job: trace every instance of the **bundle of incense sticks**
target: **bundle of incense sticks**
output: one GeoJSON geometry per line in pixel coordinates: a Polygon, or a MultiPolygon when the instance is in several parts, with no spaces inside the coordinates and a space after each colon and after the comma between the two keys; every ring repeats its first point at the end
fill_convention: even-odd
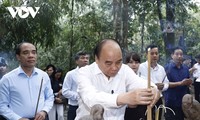
{"type": "MultiPolygon", "coordinates": [[[[148,59],[147,57],[148,61],[148,78],[147,83],[148,81],[147,86],[148,84],[147,88],[151,88],[151,78],[150,73],[151,75],[150,69],[151,71],[150,67],[151,69],[151,52],[150,54],[151,50],[149,47],[148,52],[148,59]]],[[[152,110],[149,104],[147,107],[147,120],[152,120],[152,110]]]]}

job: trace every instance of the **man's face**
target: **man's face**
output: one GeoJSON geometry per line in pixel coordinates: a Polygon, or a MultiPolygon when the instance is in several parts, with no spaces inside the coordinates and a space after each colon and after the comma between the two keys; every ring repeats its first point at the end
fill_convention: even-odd
{"type": "Polygon", "coordinates": [[[151,63],[157,63],[157,62],[159,58],[158,48],[152,48],[150,51],[151,59],[151,63]]]}
{"type": "Polygon", "coordinates": [[[177,63],[181,64],[183,60],[183,51],[181,49],[177,49],[173,52],[175,53],[171,55],[174,62],[177,63]]]}
{"type": "Polygon", "coordinates": [[[7,66],[5,65],[1,65],[0,63],[0,74],[5,74],[7,71],[7,66]]]}
{"type": "Polygon", "coordinates": [[[110,48],[109,50],[109,48],[105,49],[107,48],[103,49],[102,50],[98,59],[97,56],[95,59],[101,71],[108,77],[112,77],[116,75],[121,67],[122,63],[122,54],[120,49],[114,49],[110,48]]]}
{"type": "Polygon", "coordinates": [[[46,71],[49,76],[51,76],[53,73],[54,72],[53,67],[49,67],[46,71]]]}
{"type": "Polygon", "coordinates": [[[35,46],[29,43],[23,43],[20,48],[21,50],[19,55],[17,55],[17,58],[23,68],[24,67],[32,68],[36,65],[37,57],[37,52],[35,46]]]}
{"type": "Polygon", "coordinates": [[[76,59],[76,64],[80,67],[82,67],[89,64],[89,57],[91,56],[87,55],[80,55],[79,59],[77,61],[76,59]]]}

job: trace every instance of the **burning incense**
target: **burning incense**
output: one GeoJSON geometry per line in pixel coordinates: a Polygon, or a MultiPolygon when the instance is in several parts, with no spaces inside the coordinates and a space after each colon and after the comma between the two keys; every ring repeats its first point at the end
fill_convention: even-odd
{"type": "MultiPolygon", "coordinates": [[[[151,50],[149,47],[148,52],[148,59],[147,57],[148,61],[148,78],[147,83],[148,81],[147,85],[148,84],[147,88],[151,88],[151,77],[150,79],[151,75],[150,77],[151,72],[150,74],[151,63],[151,59],[150,50],[151,50]]],[[[147,107],[147,120],[152,120],[152,110],[149,104],[147,107]]]]}

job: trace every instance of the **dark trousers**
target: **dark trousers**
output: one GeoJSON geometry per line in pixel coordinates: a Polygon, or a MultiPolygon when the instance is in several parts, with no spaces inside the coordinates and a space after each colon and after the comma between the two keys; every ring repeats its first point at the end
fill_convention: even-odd
{"type": "Polygon", "coordinates": [[[195,98],[199,103],[200,101],[200,97],[199,99],[200,91],[200,82],[196,82],[196,79],[194,83],[194,88],[195,98]]]}
{"type": "Polygon", "coordinates": [[[147,117],[146,117],[145,113],[147,108],[146,105],[139,105],[135,108],[126,108],[125,115],[124,116],[124,120],[146,120],[147,117]]]}
{"type": "MultiPolygon", "coordinates": [[[[140,105],[135,108],[126,108],[124,119],[127,120],[147,120],[147,112],[146,114],[147,106],[145,105],[140,105]]],[[[152,120],[155,120],[155,113],[156,107],[152,108],[152,120]]],[[[162,104],[163,104],[161,97],[156,104],[157,108],[162,104]]],[[[159,120],[163,120],[161,119],[162,115],[162,109],[160,109],[159,114],[159,120]]]]}
{"type": "Polygon", "coordinates": [[[184,120],[184,114],[182,110],[182,107],[178,107],[166,106],[172,109],[175,113],[175,114],[174,116],[173,112],[168,109],[167,110],[165,114],[165,120],[184,120]]]}
{"type": "Polygon", "coordinates": [[[67,118],[67,120],[74,120],[76,116],[76,111],[78,107],[79,106],[75,106],[69,105],[68,113],[67,118]]]}
{"type": "Polygon", "coordinates": [[[1,114],[0,116],[0,120],[6,120],[1,114]]]}

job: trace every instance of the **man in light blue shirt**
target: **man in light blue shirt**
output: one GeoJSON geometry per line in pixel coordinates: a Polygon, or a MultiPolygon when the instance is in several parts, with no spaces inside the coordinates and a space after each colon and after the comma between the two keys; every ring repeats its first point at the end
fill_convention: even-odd
{"type": "Polygon", "coordinates": [[[47,114],[52,107],[53,105],[54,97],[53,92],[51,88],[50,80],[46,72],[43,71],[35,67],[37,59],[37,52],[36,47],[32,44],[27,42],[23,42],[18,45],[16,49],[16,57],[20,64],[19,67],[4,75],[0,82],[0,115],[3,115],[6,119],[13,120],[27,120],[32,119],[39,120],[43,120],[48,119],[47,114]]]}
{"type": "Polygon", "coordinates": [[[75,59],[77,66],[76,68],[68,72],[65,77],[62,90],[62,94],[67,98],[68,98],[69,109],[68,112],[68,120],[74,120],[76,116],[76,110],[78,107],[78,102],[79,96],[77,92],[77,78],[76,78],[78,73],[78,69],[84,66],[89,64],[89,57],[90,57],[88,53],[81,51],[80,51],[76,54],[75,59]]]}
{"type": "MultiPolygon", "coordinates": [[[[0,57],[0,81],[4,74],[5,75],[7,72],[7,64],[6,60],[2,57],[0,57]]],[[[0,116],[0,120],[4,120],[4,118],[1,114],[0,116]]]]}

